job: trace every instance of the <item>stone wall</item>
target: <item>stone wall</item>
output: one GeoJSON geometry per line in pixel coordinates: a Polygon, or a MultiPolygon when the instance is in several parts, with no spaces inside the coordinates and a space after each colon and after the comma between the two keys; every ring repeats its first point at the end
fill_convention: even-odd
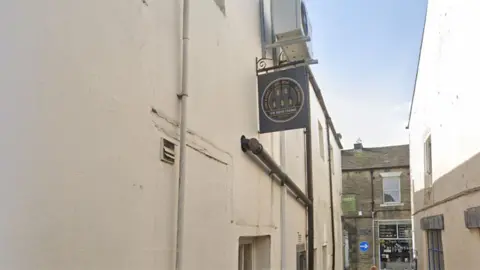
{"type": "Polygon", "coordinates": [[[350,269],[355,270],[369,270],[373,263],[374,255],[377,266],[379,261],[378,255],[379,255],[378,227],[377,222],[373,226],[372,221],[372,211],[375,211],[375,220],[386,220],[411,219],[411,212],[409,168],[401,168],[399,169],[382,169],[370,170],[348,171],[343,171],[343,195],[355,195],[356,211],[351,211],[343,213],[344,217],[344,228],[348,233],[349,241],[350,269]],[[394,172],[401,171],[401,204],[394,206],[387,206],[383,205],[383,187],[382,178],[380,174],[384,172],[394,172]],[[370,246],[367,252],[360,251],[359,245],[363,241],[367,241],[370,246]],[[373,176],[373,190],[374,204],[372,210],[372,176],[373,176]],[[375,241],[375,246],[372,245],[375,241]]]}

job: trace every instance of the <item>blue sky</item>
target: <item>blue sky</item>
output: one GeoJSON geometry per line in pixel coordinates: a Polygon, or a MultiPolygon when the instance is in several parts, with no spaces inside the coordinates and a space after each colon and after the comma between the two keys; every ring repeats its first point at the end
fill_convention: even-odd
{"type": "Polygon", "coordinates": [[[312,42],[315,58],[320,62],[312,67],[337,130],[343,137],[342,142],[345,149],[352,148],[357,138],[361,138],[365,147],[408,143],[408,133],[405,129],[413,87],[427,0],[308,0],[307,4],[312,27],[312,42]]]}

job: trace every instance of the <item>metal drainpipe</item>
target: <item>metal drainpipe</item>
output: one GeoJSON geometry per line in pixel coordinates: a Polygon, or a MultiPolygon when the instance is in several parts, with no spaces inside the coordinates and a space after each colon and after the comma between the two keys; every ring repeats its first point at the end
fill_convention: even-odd
{"type": "Polygon", "coordinates": [[[372,261],[373,265],[376,265],[376,252],[375,226],[375,214],[376,216],[375,208],[375,204],[374,181],[374,171],[372,170],[370,170],[371,190],[371,205],[372,225],[372,252],[373,256],[372,257],[372,261]]]}
{"type": "Polygon", "coordinates": [[[333,185],[332,168],[332,164],[331,160],[332,158],[332,154],[330,150],[331,148],[333,149],[331,146],[330,133],[330,126],[331,122],[329,117],[326,117],[326,128],[327,136],[328,158],[328,164],[329,178],[330,212],[331,226],[332,248],[332,270],[335,270],[336,255],[335,230],[334,216],[333,197],[333,185]]]}
{"type": "Polygon", "coordinates": [[[309,125],[306,130],[306,141],[307,173],[306,181],[307,183],[307,195],[312,204],[308,206],[307,211],[307,231],[308,241],[307,239],[308,251],[307,255],[308,263],[308,270],[315,270],[314,261],[314,215],[314,207],[313,200],[314,202],[313,189],[313,179],[312,156],[312,147],[311,124],[309,119],[309,125]]]}
{"type": "Polygon", "coordinates": [[[312,205],[312,201],[308,197],[295,183],[285,172],[283,172],[279,166],[266,150],[264,148],[262,144],[255,138],[248,139],[242,135],[241,138],[241,148],[243,152],[252,154],[261,162],[262,166],[267,167],[269,171],[268,174],[274,176],[284,183],[296,197],[299,202],[306,207],[312,205]]]}
{"type": "MultiPolygon", "coordinates": [[[[280,225],[281,237],[280,241],[281,249],[281,256],[280,260],[281,266],[281,270],[286,270],[286,211],[286,196],[287,190],[284,181],[282,181],[281,186],[280,209],[280,225]]],[[[286,169],[286,136],[285,132],[280,132],[280,166],[285,173],[286,169]]]]}
{"type": "Polygon", "coordinates": [[[181,79],[181,91],[178,95],[181,105],[180,135],[179,164],[179,171],[177,207],[176,242],[175,267],[176,270],[183,270],[183,250],[184,213],[186,181],[187,139],[187,103],[189,87],[188,88],[189,77],[189,57],[190,5],[190,0],[183,0],[183,6],[182,19],[183,23],[182,36],[182,56],[181,79]]]}

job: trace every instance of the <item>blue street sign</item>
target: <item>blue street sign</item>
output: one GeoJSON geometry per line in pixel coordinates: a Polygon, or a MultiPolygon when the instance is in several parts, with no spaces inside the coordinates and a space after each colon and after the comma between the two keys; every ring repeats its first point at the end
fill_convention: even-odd
{"type": "Polygon", "coordinates": [[[361,251],[364,252],[368,251],[369,247],[369,245],[367,241],[362,241],[364,242],[361,242],[359,246],[361,251]]]}

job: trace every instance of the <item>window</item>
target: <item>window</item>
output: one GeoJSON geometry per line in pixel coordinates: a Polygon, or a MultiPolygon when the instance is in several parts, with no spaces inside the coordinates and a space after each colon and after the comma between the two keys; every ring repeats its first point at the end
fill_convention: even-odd
{"type": "Polygon", "coordinates": [[[269,235],[264,236],[257,236],[255,237],[243,236],[239,238],[238,261],[238,270],[270,269],[271,269],[270,261],[271,247],[271,240],[269,235]]]}
{"type": "Polygon", "coordinates": [[[426,230],[427,235],[428,257],[428,270],[445,270],[444,266],[443,247],[442,241],[441,230],[426,230]]]}
{"type": "Polygon", "coordinates": [[[391,172],[387,173],[382,173],[381,175],[383,179],[383,191],[384,203],[387,204],[396,204],[401,203],[401,197],[400,178],[401,172],[391,172]]]}
{"type": "Polygon", "coordinates": [[[253,270],[253,242],[251,243],[241,242],[239,246],[238,263],[238,270],[253,270]]]}
{"type": "Polygon", "coordinates": [[[223,13],[225,14],[225,0],[214,0],[214,1],[222,12],[223,13]]]}
{"type": "Polygon", "coordinates": [[[320,122],[318,122],[318,131],[319,145],[320,155],[323,160],[325,160],[325,156],[324,141],[323,128],[320,122]]]}
{"type": "Polygon", "coordinates": [[[297,244],[297,270],[306,270],[307,268],[307,258],[306,254],[305,245],[303,244],[297,244]]]}
{"type": "Polygon", "coordinates": [[[424,183],[426,188],[428,188],[432,186],[432,153],[431,134],[427,139],[424,144],[424,162],[425,180],[424,178],[425,183],[424,183]]]}
{"type": "Polygon", "coordinates": [[[380,256],[379,256],[381,267],[378,269],[410,269],[411,251],[412,242],[411,235],[412,237],[411,228],[412,228],[410,220],[393,220],[387,221],[383,220],[378,222],[378,241],[380,256]]]}

